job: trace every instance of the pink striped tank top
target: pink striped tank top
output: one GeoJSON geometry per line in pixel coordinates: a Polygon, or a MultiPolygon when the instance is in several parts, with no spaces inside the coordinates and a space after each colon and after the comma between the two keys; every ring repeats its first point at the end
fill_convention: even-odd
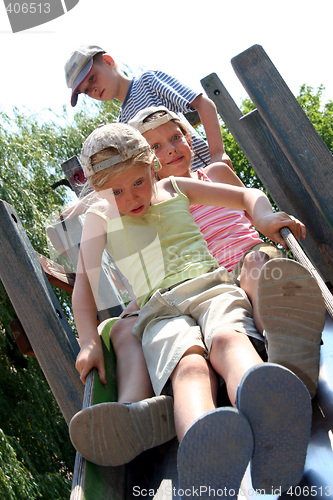
{"type": "MultiPolygon", "coordinates": [[[[253,227],[249,219],[245,216],[245,212],[240,210],[234,210],[224,207],[218,207],[198,205],[191,205],[190,211],[204,236],[210,252],[218,261],[220,265],[231,271],[238,263],[245,252],[255,245],[262,243],[258,233],[253,227]]],[[[198,177],[207,182],[212,182],[202,169],[198,169],[198,177]]]]}

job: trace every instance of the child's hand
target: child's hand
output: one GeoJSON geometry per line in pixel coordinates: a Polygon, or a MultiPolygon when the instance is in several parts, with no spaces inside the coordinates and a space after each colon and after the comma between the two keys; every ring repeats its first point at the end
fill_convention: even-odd
{"type": "Polygon", "coordinates": [[[267,237],[276,242],[281,244],[285,249],[288,249],[287,245],[284,240],[279,231],[283,227],[288,227],[298,241],[300,240],[300,238],[304,239],[306,235],[305,225],[300,221],[294,217],[283,212],[278,212],[269,215],[262,218],[259,225],[257,225],[257,229],[263,234],[267,237]]]}
{"type": "Polygon", "coordinates": [[[101,343],[99,338],[97,341],[93,340],[81,345],[81,349],[77,357],[76,362],[76,368],[80,374],[80,379],[85,385],[86,378],[88,374],[92,368],[97,368],[100,379],[103,385],[106,385],[106,375],[104,362],[104,358],[101,343]]]}

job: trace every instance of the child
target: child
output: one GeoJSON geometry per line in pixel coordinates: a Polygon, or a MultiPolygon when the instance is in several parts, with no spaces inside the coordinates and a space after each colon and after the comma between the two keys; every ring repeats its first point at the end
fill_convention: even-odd
{"type": "MultiPolygon", "coordinates": [[[[124,124],[110,124],[96,129],[83,144],[82,165],[90,184],[101,198],[88,212],[85,219],[80,249],[80,257],[73,297],[73,310],[79,334],[81,349],[76,363],[79,371],[88,373],[93,367],[99,368],[104,364],[100,341],[96,327],[96,308],[94,298],[97,294],[101,256],[105,246],[134,288],[140,311],[132,333],[141,340],[155,394],[165,393],[170,379],[173,391],[175,426],[179,442],[178,461],[180,488],[196,488],[204,485],[213,488],[227,488],[230,498],[235,498],[243,475],[250,459],[253,488],[279,487],[283,491],[299,482],[302,476],[311,424],[311,402],[309,394],[303,383],[290,371],[278,365],[263,363],[250,340],[258,337],[251,315],[251,306],[245,293],[235,283],[233,278],[209,253],[201,233],[189,212],[189,204],[228,205],[232,208],[247,211],[258,229],[274,241],[283,242],[278,230],[283,226],[293,227],[295,221],[285,220],[284,214],[274,213],[266,196],[258,190],[181,178],[166,178],[154,186],[154,158],[148,144],[138,131],[124,124]],[[216,380],[207,359],[215,371],[224,378],[233,408],[216,408],[216,380]]],[[[105,403],[83,410],[74,416],[70,424],[70,436],[75,447],[84,457],[101,465],[119,465],[136,456],[139,452],[164,441],[171,436],[155,436],[154,443],[136,442],[142,438],[140,430],[144,424],[140,414],[134,415],[129,405],[105,403]],[[120,412],[124,416],[119,427],[115,428],[112,414],[120,412]]],[[[163,421],[170,417],[167,397],[160,396],[158,410],[163,421]]]]}
{"type": "MultiPolygon", "coordinates": [[[[193,147],[195,157],[193,163],[194,169],[207,165],[212,161],[224,161],[232,168],[231,160],[225,153],[221,131],[214,103],[201,93],[197,93],[173,78],[160,71],[146,71],[141,76],[131,79],[124,74],[110,55],[100,47],[92,45],[83,45],[73,52],[65,65],[65,73],[67,86],[72,89],[71,98],[71,105],[76,106],[78,94],[83,93],[92,98],[103,101],[117,99],[122,102],[118,121],[127,123],[141,109],[154,105],[164,105],[175,112],[181,114],[197,110],[204,127],[209,146],[192,127],[193,147]]],[[[184,121],[188,123],[183,116],[184,121]]]]}
{"type": "MultiPolygon", "coordinates": [[[[263,242],[242,211],[219,207],[212,207],[196,205],[189,208],[204,237],[211,254],[218,260],[219,264],[239,278],[241,287],[247,294],[253,306],[253,317],[258,330],[262,335],[263,331],[258,308],[258,280],[261,267],[271,258],[284,257],[283,253],[273,245],[263,242]]],[[[202,171],[191,172],[191,142],[189,133],[176,114],[161,106],[148,108],[139,112],[129,123],[142,133],[156,154],[163,168],[157,173],[159,180],[171,175],[190,177],[243,186],[240,180],[226,165],[219,163],[213,164],[202,171]]],[[[266,333],[269,349],[269,360],[287,366],[305,383],[312,397],[315,395],[318,382],[321,334],[326,316],[322,315],[316,324],[306,316],[308,305],[303,301],[298,308],[303,313],[294,318],[293,325],[276,335],[274,328],[270,327],[266,333]]],[[[130,333],[135,320],[135,302],[122,313],[122,321],[116,322],[111,330],[111,336],[117,359],[118,402],[131,402],[151,397],[153,393],[139,342],[130,333]]],[[[299,266],[293,262],[285,261],[284,277],[288,271],[290,280],[300,271],[299,266]]],[[[306,232],[303,224],[295,220],[294,230],[304,237],[306,232]]],[[[257,341],[257,351],[264,350],[264,342],[257,341]]],[[[270,298],[270,306],[274,305],[276,297],[270,298]]],[[[279,309],[276,314],[282,314],[279,309]]],[[[319,302],[323,300],[318,296],[319,302]]]]}

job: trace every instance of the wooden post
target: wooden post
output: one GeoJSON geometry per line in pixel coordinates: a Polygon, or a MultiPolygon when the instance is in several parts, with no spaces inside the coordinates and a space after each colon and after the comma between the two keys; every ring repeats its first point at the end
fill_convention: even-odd
{"type": "Polygon", "coordinates": [[[280,209],[298,218],[306,225],[307,231],[306,239],[301,241],[302,245],[324,280],[333,283],[333,255],[324,252],[325,242],[332,238],[331,229],[322,215],[310,194],[300,180],[298,176],[257,110],[255,110],[243,117],[240,121],[243,128],[253,142],[263,161],[255,165],[255,169],[263,183],[280,209]],[[313,223],[317,220],[321,220],[321,224],[313,223]]]}
{"type": "Polygon", "coordinates": [[[325,280],[332,282],[333,278],[333,256],[325,250],[326,241],[331,238],[331,229],[323,218],[317,206],[305,188],[287,157],[257,110],[244,116],[215,73],[204,78],[201,82],[207,94],[214,102],[221,117],[279,208],[295,216],[304,222],[308,229],[306,240],[301,242],[305,250],[325,280]],[[319,218],[322,222],[320,226],[313,223],[319,218]]]}
{"type": "Polygon", "coordinates": [[[67,423],[75,413],[81,409],[82,405],[84,387],[75,368],[75,362],[79,349],[78,343],[70,327],[49,283],[27,236],[13,207],[0,199],[0,277],[2,281],[47,380],[67,423]]]}
{"type": "Polygon", "coordinates": [[[313,224],[317,226],[316,230],[321,232],[321,236],[318,242],[318,247],[328,263],[331,262],[333,250],[333,209],[332,200],[333,178],[333,158],[330,152],[282,78],[264,50],[260,45],[255,45],[232,59],[232,64],[237,75],[247,91],[272,134],[288,159],[303,185],[308,192],[322,217],[314,219],[313,224]],[[325,230],[325,226],[330,227],[330,235],[325,230]]]}

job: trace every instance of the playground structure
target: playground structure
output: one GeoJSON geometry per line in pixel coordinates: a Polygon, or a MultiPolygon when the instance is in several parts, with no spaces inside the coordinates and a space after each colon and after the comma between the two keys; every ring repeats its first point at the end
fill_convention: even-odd
{"type": "MultiPolygon", "coordinates": [[[[333,184],[333,157],[261,46],[255,45],[232,59],[232,64],[239,78],[255,105],[257,110],[243,116],[216,74],[211,74],[201,81],[207,94],[216,104],[218,112],[279,208],[294,215],[306,224],[307,236],[303,246],[312,263],[313,272],[317,272],[330,314],[331,295],[325,283],[333,283],[333,208],[330,202],[333,184]]],[[[100,384],[96,374],[91,374],[84,389],[74,365],[79,349],[77,341],[48,281],[72,288],[73,278],[41,256],[37,257],[12,206],[0,201],[0,275],[20,322],[15,328],[21,340],[27,337],[33,352],[37,358],[67,423],[76,412],[89,404],[116,399],[115,360],[108,338],[103,337],[108,377],[107,389],[100,384]]],[[[166,486],[178,488],[176,465],[177,440],[175,439],[160,448],[146,452],[125,467],[100,467],[87,462],[77,454],[71,500],[130,499],[134,488],[160,490],[153,498],[171,498],[162,495],[166,486]]],[[[300,487],[301,495],[293,494],[303,499],[307,486],[316,498],[333,498],[333,320],[328,316],[323,336],[320,377],[317,396],[313,399],[313,427],[304,474],[300,487]]],[[[105,262],[102,285],[112,299],[107,303],[101,301],[98,305],[100,319],[117,316],[123,307],[123,296],[119,292],[120,283],[130,297],[131,291],[111,262],[105,262]]],[[[57,235],[75,265],[80,235],[80,221],[70,219],[57,225],[57,235]]],[[[70,183],[79,165],[74,157],[62,166],[70,183]]]]}

